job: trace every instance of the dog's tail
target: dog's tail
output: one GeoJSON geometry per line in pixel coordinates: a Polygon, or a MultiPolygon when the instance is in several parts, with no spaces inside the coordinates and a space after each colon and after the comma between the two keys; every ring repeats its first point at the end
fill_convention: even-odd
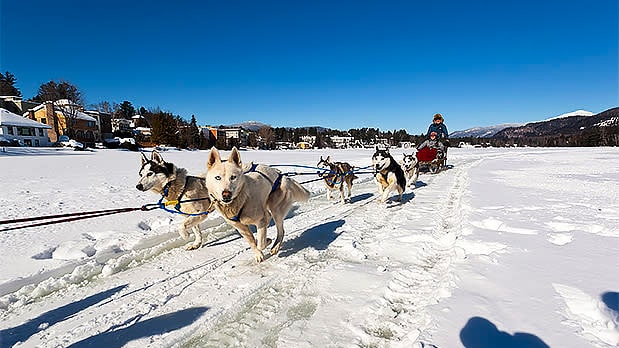
{"type": "Polygon", "coordinates": [[[294,202],[304,202],[308,201],[310,196],[310,192],[294,179],[288,177],[284,177],[282,181],[281,188],[286,194],[290,194],[294,202]]]}

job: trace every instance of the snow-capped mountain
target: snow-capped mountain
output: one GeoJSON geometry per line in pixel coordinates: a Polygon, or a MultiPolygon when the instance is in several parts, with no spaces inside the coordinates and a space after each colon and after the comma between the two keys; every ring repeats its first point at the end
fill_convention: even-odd
{"type": "Polygon", "coordinates": [[[589,111],[583,110],[578,110],[571,112],[562,114],[545,120],[541,121],[540,122],[553,120],[563,118],[574,116],[591,116],[595,115],[594,113],[589,111]]]}
{"type": "Polygon", "coordinates": [[[521,126],[524,124],[511,123],[503,124],[484,127],[475,127],[464,130],[456,131],[452,132],[450,135],[451,138],[463,138],[467,137],[482,138],[489,138],[498,132],[506,128],[511,127],[516,127],[521,126]]]}

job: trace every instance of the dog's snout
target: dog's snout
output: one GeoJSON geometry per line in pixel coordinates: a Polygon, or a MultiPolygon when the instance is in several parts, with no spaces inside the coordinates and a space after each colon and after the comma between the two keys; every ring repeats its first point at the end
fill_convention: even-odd
{"type": "Polygon", "coordinates": [[[228,190],[224,190],[223,192],[222,190],[222,199],[224,202],[228,202],[231,201],[232,197],[232,192],[228,190]]]}
{"type": "Polygon", "coordinates": [[[141,190],[139,191],[144,191],[144,189],[143,185],[140,183],[136,185],[136,189],[141,190]]]}

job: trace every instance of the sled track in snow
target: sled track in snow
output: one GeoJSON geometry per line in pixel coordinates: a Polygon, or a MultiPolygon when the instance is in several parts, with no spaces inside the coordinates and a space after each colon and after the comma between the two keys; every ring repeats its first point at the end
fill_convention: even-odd
{"type": "MultiPolygon", "coordinates": [[[[313,283],[320,280],[321,272],[338,260],[339,256],[331,252],[321,254],[303,246],[305,233],[326,228],[337,229],[351,214],[363,214],[376,216],[375,224],[389,224],[393,215],[405,215],[400,205],[377,205],[374,180],[365,178],[356,182],[353,188],[353,203],[343,205],[326,201],[323,193],[313,195],[308,203],[295,207],[284,223],[287,230],[280,255],[268,257],[262,264],[255,264],[245,241],[224,223],[208,228],[207,251],[213,250],[214,256],[174,274],[168,274],[130,289],[122,290],[96,307],[114,306],[97,316],[81,314],[62,323],[69,328],[57,337],[43,331],[38,335],[46,340],[45,346],[65,346],[76,338],[92,335],[93,328],[105,331],[137,323],[143,317],[165,311],[165,305],[176,298],[201,292],[198,288],[217,283],[218,278],[232,276],[250,280],[243,289],[228,288],[225,282],[215,290],[222,297],[234,296],[236,305],[232,308],[214,308],[206,313],[185,337],[184,342],[166,342],[188,347],[195,346],[213,347],[230,346],[276,346],[281,332],[287,327],[312,315],[319,304],[313,293],[313,283]],[[113,322],[117,325],[107,328],[98,328],[99,322],[113,322]],[[389,214],[374,214],[377,208],[386,210],[389,214]],[[121,300],[122,306],[115,307],[115,300],[121,300]]],[[[375,318],[369,318],[361,328],[350,328],[352,337],[357,337],[356,346],[371,346],[377,343],[414,340],[420,331],[427,327],[430,320],[423,308],[446,294],[437,294],[436,288],[447,289],[449,284],[450,251],[461,221],[460,202],[463,188],[466,184],[466,170],[475,163],[467,163],[448,172],[455,170],[453,182],[443,203],[430,209],[439,209],[447,219],[435,223],[430,233],[419,237],[415,261],[393,268],[392,277],[382,298],[371,305],[370,311],[377,314],[375,318]],[[373,327],[376,322],[384,323],[383,327],[373,327]]],[[[185,257],[188,252],[179,247],[185,243],[177,237],[124,255],[87,266],[92,268],[90,272],[71,272],[63,286],[53,287],[46,293],[36,290],[45,287],[45,281],[28,285],[8,295],[20,311],[44,297],[61,297],[59,290],[79,291],[87,295],[91,284],[130,272],[139,273],[168,260],[185,257]]],[[[379,237],[363,226],[338,234],[338,238],[360,244],[358,249],[366,251],[371,248],[363,240],[371,241],[379,237]]],[[[439,181],[444,175],[440,173],[420,176],[429,184],[439,181]]],[[[416,200],[423,196],[423,186],[414,190],[413,198],[403,204],[417,204],[416,200]]],[[[428,209],[422,206],[414,208],[423,211],[428,209]]],[[[269,227],[269,235],[273,234],[274,227],[269,227]]],[[[9,309],[0,318],[11,314],[9,309]]],[[[411,196],[410,188],[405,195],[411,196]]]]}
{"type": "MultiPolygon", "coordinates": [[[[360,327],[349,327],[350,332],[342,334],[352,336],[351,346],[365,347],[382,346],[408,340],[411,345],[432,320],[423,308],[439,301],[441,297],[447,296],[451,280],[449,272],[453,244],[460,227],[460,201],[466,182],[466,171],[472,163],[455,170],[453,182],[442,204],[438,207],[444,216],[450,216],[449,222],[436,222],[430,235],[426,234],[418,237],[415,261],[395,269],[382,297],[360,312],[374,314],[360,327]],[[377,328],[374,323],[383,323],[377,328]]],[[[271,264],[280,270],[275,272],[259,270],[263,277],[259,285],[245,291],[235,307],[208,321],[189,339],[183,343],[181,347],[230,347],[251,346],[276,347],[287,338],[281,334],[288,327],[311,316],[321,302],[315,295],[315,283],[320,281],[324,271],[337,262],[339,256],[329,252],[320,255],[304,249],[278,259],[277,263],[271,264]]],[[[294,219],[303,219],[304,224],[286,235],[286,240],[290,243],[302,233],[324,224],[342,220],[353,214],[371,214],[376,210],[402,210],[402,205],[376,205],[375,184],[367,180],[354,191],[359,197],[369,197],[353,203],[344,205],[329,205],[318,209],[311,204],[294,219]],[[324,209],[332,209],[334,213],[325,218],[324,209]]],[[[341,232],[338,238],[347,239],[364,249],[362,240],[381,238],[366,228],[351,227],[356,233],[341,232]]],[[[382,216],[378,224],[388,224],[393,215],[389,214],[373,214],[382,216]]],[[[440,174],[428,176],[430,182],[440,178],[440,174]]],[[[414,199],[402,204],[415,204],[414,199]]],[[[414,192],[421,192],[424,188],[418,188],[414,192]]]]}

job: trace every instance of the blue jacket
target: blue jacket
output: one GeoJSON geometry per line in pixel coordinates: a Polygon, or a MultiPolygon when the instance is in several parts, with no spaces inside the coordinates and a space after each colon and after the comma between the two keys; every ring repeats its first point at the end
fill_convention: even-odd
{"type": "Polygon", "coordinates": [[[444,138],[448,138],[448,133],[447,128],[444,123],[436,124],[432,123],[429,127],[426,136],[429,137],[431,132],[433,132],[433,131],[437,133],[437,138],[439,139],[444,138]]]}

